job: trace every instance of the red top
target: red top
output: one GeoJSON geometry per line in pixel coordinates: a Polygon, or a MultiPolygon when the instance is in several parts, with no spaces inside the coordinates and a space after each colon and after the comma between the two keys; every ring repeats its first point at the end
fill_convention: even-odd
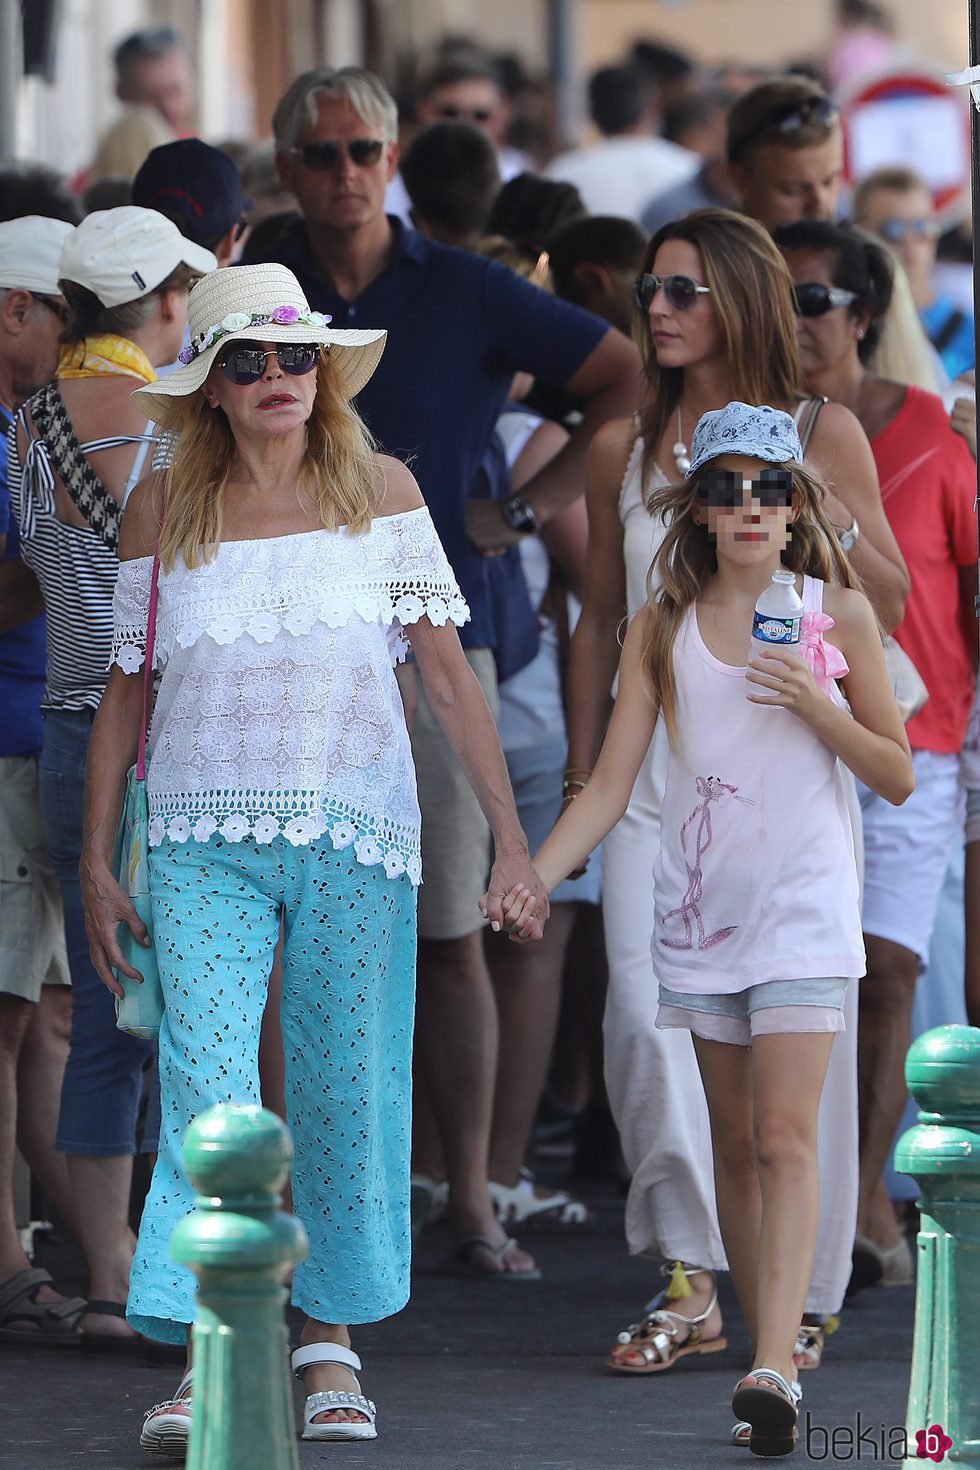
{"type": "Polygon", "coordinates": [[[916,665],[931,694],[926,706],[906,726],[911,747],[941,753],[960,753],[974,692],[978,632],[971,595],[965,599],[960,589],[960,568],[976,568],[978,556],[977,519],[974,504],[977,493],[977,467],[963,440],[952,430],[941,398],[915,387],[909,387],[902,407],[890,424],[872,441],[885,512],[910,571],[911,587],[903,620],[894,635],[916,665]]]}

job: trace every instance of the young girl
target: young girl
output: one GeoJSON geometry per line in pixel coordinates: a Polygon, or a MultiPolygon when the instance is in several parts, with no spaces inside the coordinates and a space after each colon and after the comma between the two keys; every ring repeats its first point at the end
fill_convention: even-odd
{"type": "MultiPolygon", "coordinates": [[[[803,465],[797,427],[783,411],[732,403],[698,421],[686,481],[652,496],[650,508],[670,525],[653,567],[661,588],[632,622],[625,638],[615,710],[594,774],[538,852],[534,865],[548,890],[579,864],[622,816],[661,712],[671,738],[660,853],[654,874],[654,959],[660,983],[659,1025],[692,1031],[711,1121],[718,1212],[728,1259],[755,1350],[752,1370],[736,1387],[732,1409],[750,1425],[750,1448],[761,1455],[788,1454],[795,1445],[797,1416],[793,1351],[812,1264],[818,1212],[816,1142],[817,1108],[847,980],[864,974],[857,878],[838,759],[887,800],[903,803],[914,784],[909,748],[886,672],[878,626],[822,510],[823,482],[803,465]],[[747,659],[755,602],[780,566],[793,570],[804,605],[802,652],[747,659]]],[[[504,924],[519,940],[538,936],[534,900],[517,888],[504,901],[504,924]]]]}

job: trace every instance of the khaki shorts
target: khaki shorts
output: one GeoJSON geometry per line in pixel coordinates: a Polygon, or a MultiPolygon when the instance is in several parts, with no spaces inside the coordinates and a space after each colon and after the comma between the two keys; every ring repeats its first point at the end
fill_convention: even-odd
{"type": "Polygon", "coordinates": [[[38,790],[38,765],[34,757],[0,756],[0,992],[37,1003],[43,984],[70,984],[60,894],[54,872],[46,853],[38,790]]]}
{"type": "MultiPolygon", "coordinates": [[[[419,891],[418,931],[421,939],[447,940],[464,937],[479,930],[484,923],[478,907],[488,879],[492,849],[490,829],[459,762],[438,723],[419,683],[419,707],[410,731],[422,818],[421,842],[423,884],[419,891]]],[[[478,678],[495,718],[499,709],[496,672],[492,650],[485,649],[466,649],[466,658],[478,678]]]]}

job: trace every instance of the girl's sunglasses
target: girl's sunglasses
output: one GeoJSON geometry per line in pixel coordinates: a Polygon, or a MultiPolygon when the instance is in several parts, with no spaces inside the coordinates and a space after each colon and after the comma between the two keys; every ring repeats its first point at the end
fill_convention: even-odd
{"type": "Polygon", "coordinates": [[[681,275],[670,275],[663,277],[647,273],[637,276],[634,286],[634,295],[637,305],[644,314],[648,313],[655,297],[662,287],[668,303],[676,310],[682,312],[691,309],[699,294],[710,294],[710,288],[697,283],[689,277],[681,275]]]}
{"type": "Polygon", "coordinates": [[[828,286],[821,283],[808,282],[794,285],[793,292],[795,312],[800,316],[809,318],[821,316],[836,308],[851,305],[857,298],[857,293],[841,288],[828,286]]]}
{"type": "Polygon", "coordinates": [[[731,510],[743,504],[743,496],[746,491],[765,508],[789,507],[792,502],[794,485],[792,473],[787,470],[774,468],[761,471],[757,478],[751,479],[733,471],[718,469],[708,470],[701,476],[698,487],[699,499],[709,507],[721,510],[731,510]]]}
{"type": "Polygon", "coordinates": [[[383,140],[367,138],[357,138],[349,141],[324,141],[312,142],[299,147],[292,147],[287,150],[290,154],[299,156],[306,167],[314,171],[327,171],[336,167],[341,157],[345,153],[357,167],[369,167],[379,162],[385,145],[383,140]]]}
{"type": "Polygon", "coordinates": [[[275,355],[282,371],[293,376],[307,375],[316,368],[320,355],[320,347],[316,344],[280,344],[274,351],[243,347],[233,349],[222,358],[219,365],[227,379],[236,386],[245,386],[255,383],[264,375],[267,356],[275,355]]]}

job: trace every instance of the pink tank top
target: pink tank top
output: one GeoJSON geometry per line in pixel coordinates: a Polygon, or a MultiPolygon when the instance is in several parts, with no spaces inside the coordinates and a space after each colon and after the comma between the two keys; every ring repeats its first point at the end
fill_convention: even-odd
{"type": "MultiPolygon", "coordinates": [[[[745,668],[723,664],[705,647],[693,605],[682,623],[674,649],[679,749],[670,746],[662,814],[661,847],[654,874],[655,926],[652,949],[657,978],[671,989],[691,993],[734,993],[764,981],[814,977],[860,977],[866,972],[854,851],[840,764],[828,747],[788,710],[760,707],[746,699],[745,668]]],[[[807,612],[822,611],[823,582],[804,576],[802,597],[807,612]]],[[[835,683],[829,697],[844,703],[835,683]]]]}

